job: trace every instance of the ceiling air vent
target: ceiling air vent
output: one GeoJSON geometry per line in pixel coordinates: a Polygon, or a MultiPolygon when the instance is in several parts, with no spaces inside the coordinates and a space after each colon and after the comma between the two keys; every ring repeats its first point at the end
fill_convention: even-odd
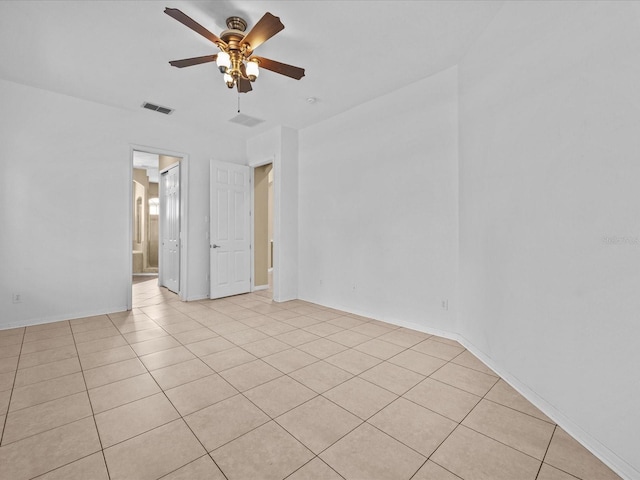
{"type": "Polygon", "coordinates": [[[253,127],[265,121],[257,118],[256,118],[243,114],[239,114],[228,121],[234,123],[248,127],[253,127]]]}
{"type": "Polygon", "coordinates": [[[142,105],[143,108],[159,112],[160,113],[167,114],[171,114],[174,110],[167,107],[165,107],[153,104],[148,102],[144,102],[142,105]]]}

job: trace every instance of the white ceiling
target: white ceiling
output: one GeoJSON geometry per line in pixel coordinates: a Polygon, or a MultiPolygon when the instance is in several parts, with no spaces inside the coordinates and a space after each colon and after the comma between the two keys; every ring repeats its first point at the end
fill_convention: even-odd
{"type": "Polygon", "coordinates": [[[176,109],[168,119],[208,131],[247,138],[280,124],[296,128],[303,128],[367,101],[455,65],[501,7],[503,1],[239,1],[27,1],[0,1],[0,78],[130,110],[137,110],[146,101],[176,109]],[[267,10],[280,17],[286,29],[255,50],[258,55],[305,68],[307,74],[300,82],[263,70],[251,93],[240,95],[242,113],[265,120],[257,127],[249,128],[228,122],[237,112],[238,93],[225,87],[214,63],[179,69],[170,66],[167,61],[216,53],[218,47],[163,13],[165,7],[178,8],[217,35],[223,30],[227,16],[240,15],[247,20],[250,28],[267,10]],[[305,101],[309,97],[318,98],[314,105],[305,101]]]}
{"type": "Polygon", "coordinates": [[[135,150],[133,152],[133,167],[146,170],[149,182],[155,183],[159,183],[159,155],[135,150]]]}

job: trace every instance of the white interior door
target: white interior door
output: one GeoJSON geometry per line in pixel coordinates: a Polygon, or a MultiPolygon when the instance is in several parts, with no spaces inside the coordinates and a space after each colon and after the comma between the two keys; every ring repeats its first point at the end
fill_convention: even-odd
{"type": "Polygon", "coordinates": [[[250,224],[250,201],[251,195],[250,168],[245,166],[212,161],[210,172],[210,281],[210,299],[219,298],[249,292],[251,287],[250,240],[251,229],[250,224]]]}
{"type": "Polygon", "coordinates": [[[175,293],[179,293],[180,263],[180,178],[179,165],[175,165],[162,173],[160,183],[160,234],[161,238],[160,242],[161,254],[159,261],[159,275],[160,285],[166,287],[175,293]]]}

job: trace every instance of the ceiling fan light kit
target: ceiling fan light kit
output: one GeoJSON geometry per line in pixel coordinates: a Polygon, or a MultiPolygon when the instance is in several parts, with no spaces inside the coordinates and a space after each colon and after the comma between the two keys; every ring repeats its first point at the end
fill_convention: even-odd
{"type": "Polygon", "coordinates": [[[235,87],[241,93],[246,93],[252,90],[251,84],[259,78],[261,68],[299,80],[305,75],[304,69],[253,55],[255,49],[285,28],[279,18],[268,12],[259,20],[249,32],[245,33],[247,22],[242,18],[235,16],[229,17],[226,21],[227,29],[222,32],[219,37],[212,33],[179,10],[166,7],[165,13],[206,38],[215,44],[221,50],[217,54],[172,61],[170,65],[181,68],[215,61],[226,85],[230,89],[235,87]]]}

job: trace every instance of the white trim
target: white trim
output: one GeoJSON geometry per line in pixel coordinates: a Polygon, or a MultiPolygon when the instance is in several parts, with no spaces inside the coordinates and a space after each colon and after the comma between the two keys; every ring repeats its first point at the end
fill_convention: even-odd
{"type": "Polygon", "coordinates": [[[172,168],[176,167],[177,166],[179,167],[181,162],[179,161],[178,161],[164,168],[158,172],[160,176],[161,175],[167,172],[172,168]]]}
{"type": "Polygon", "coordinates": [[[129,179],[128,186],[128,200],[127,205],[129,222],[128,223],[127,246],[125,251],[128,253],[126,262],[127,268],[127,277],[125,283],[127,289],[126,292],[126,310],[128,311],[132,310],[132,295],[133,281],[132,277],[133,273],[133,258],[132,254],[133,242],[133,224],[134,220],[133,213],[133,160],[134,150],[136,150],[133,145],[130,145],[129,152],[129,167],[128,175],[129,179]]]}
{"type": "Polygon", "coordinates": [[[61,321],[104,315],[122,312],[130,310],[126,305],[118,305],[107,309],[95,310],[90,310],[72,313],[68,313],[46,317],[41,317],[37,319],[27,319],[0,325],[0,331],[15,328],[53,323],[61,321]]]}
{"type": "Polygon", "coordinates": [[[188,301],[188,285],[187,281],[188,277],[187,273],[188,267],[188,220],[189,216],[188,201],[188,176],[189,156],[185,154],[181,158],[183,159],[179,162],[180,174],[180,206],[181,210],[180,227],[181,246],[180,255],[180,285],[179,298],[183,301],[188,301]]]}
{"type": "MultiPolygon", "coordinates": [[[[275,155],[274,155],[265,159],[250,162],[249,165],[251,172],[251,220],[250,224],[251,234],[251,253],[250,257],[251,271],[251,292],[268,289],[268,286],[255,286],[255,256],[254,239],[255,217],[255,199],[254,195],[255,191],[255,169],[262,166],[270,164],[272,165],[272,169],[275,170],[275,155]]],[[[274,219],[274,226],[276,217],[275,204],[273,213],[274,219]]],[[[275,171],[274,173],[274,179],[275,177],[275,171]]]]}
{"type": "MultiPolygon", "coordinates": [[[[188,301],[188,286],[187,282],[188,276],[188,196],[187,188],[188,186],[188,173],[189,155],[185,153],[137,144],[130,144],[129,165],[129,207],[132,205],[133,199],[132,185],[133,183],[133,152],[138,151],[180,158],[179,164],[180,182],[180,248],[180,284],[178,296],[183,301],[188,301]]],[[[132,310],[132,256],[128,254],[128,273],[127,310],[132,310]]],[[[127,251],[130,251],[133,241],[133,215],[132,208],[129,208],[129,229],[127,251]]]]}
{"type": "Polygon", "coordinates": [[[329,308],[371,319],[414,330],[432,335],[435,335],[452,340],[458,341],[458,335],[447,331],[426,327],[420,324],[395,318],[380,318],[376,316],[373,316],[371,312],[367,312],[355,309],[351,309],[340,305],[327,305],[318,303],[313,300],[300,297],[300,300],[305,301],[329,308]]]}
{"type": "Polygon", "coordinates": [[[185,299],[185,301],[189,302],[193,301],[206,300],[210,299],[208,295],[194,295],[196,296],[192,296],[185,299]]]}
{"type": "Polygon", "coordinates": [[[255,201],[255,167],[250,165],[250,241],[250,293],[256,290],[255,281],[255,241],[255,201]]]}
{"type": "Polygon", "coordinates": [[[580,427],[571,419],[533,391],[523,382],[509,372],[494,363],[492,359],[487,356],[472,343],[462,335],[456,334],[456,340],[492,370],[530,402],[570,435],[589,451],[606,465],[623,478],[627,479],[640,478],[640,472],[580,427]]]}
{"type": "Polygon", "coordinates": [[[274,247],[272,254],[272,263],[273,267],[272,280],[272,300],[279,302],[287,301],[294,299],[281,295],[280,276],[281,272],[280,263],[281,233],[281,220],[282,216],[281,193],[282,186],[281,171],[282,166],[281,161],[281,155],[274,155],[273,160],[273,234],[274,247]]]}
{"type": "Polygon", "coordinates": [[[262,166],[269,164],[274,164],[275,162],[275,155],[272,156],[265,159],[259,160],[253,162],[249,162],[248,166],[252,168],[254,168],[262,166]]]}

